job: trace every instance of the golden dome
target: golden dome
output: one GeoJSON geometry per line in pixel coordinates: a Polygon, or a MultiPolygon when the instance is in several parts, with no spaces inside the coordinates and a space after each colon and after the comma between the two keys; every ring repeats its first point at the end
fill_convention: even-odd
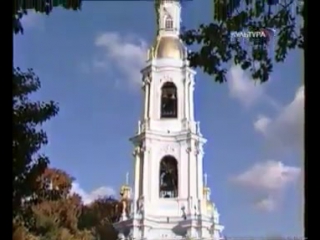
{"type": "Polygon", "coordinates": [[[185,48],[183,44],[179,38],[175,37],[164,36],[162,37],[158,37],[153,47],[154,51],[153,57],[158,59],[162,58],[179,59],[184,59],[185,55],[185,48]]]}
{"type": "Polygon", "coordinates": [[[214,205],[210,202],[208,201],[206,205],[206,209],[208,213],[212,213],[214,210],[214,205]]]}

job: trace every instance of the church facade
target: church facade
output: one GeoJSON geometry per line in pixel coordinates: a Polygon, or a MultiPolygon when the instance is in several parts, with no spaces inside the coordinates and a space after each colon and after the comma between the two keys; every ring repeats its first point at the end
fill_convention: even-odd
{"type": "Polygon", "coordinates": [[[206,141],[200,131],[199,123],[194,118],[194,101],[195,71],[190,68],[187,58],[187,50],[179,38],[181,11],[180,1],[172,0],[159,0],[157,39],[149,51],[146,66],[142,71],[144,100],[143,113],[138,124],[138,130],[135,136],[131,138],[134,148],[134,176],[133,197],[130,196],[132,190],[128,185],[124,185],[121,190],[123,206],[122,218],[113,225],[118,232],[119,240],[165,240],[182,239],[221,240],[223,227],[219,222],[219,215],[215,206],[210,200],[210,190],[207,186],[206,176],[203,172],[203,146],[206,141]]]}

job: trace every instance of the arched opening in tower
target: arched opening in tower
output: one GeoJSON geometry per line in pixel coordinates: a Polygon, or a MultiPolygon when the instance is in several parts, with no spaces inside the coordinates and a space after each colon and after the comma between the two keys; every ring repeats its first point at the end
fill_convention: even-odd
{"type": "Polygon", "coordinates": [[[165,19],[165,29],[168,30],[172,30],[173,28],[173,19],[169,16],[168,15],[165,19]]]}
{"type": "Polygon", "coordinates": [[[177,89],[175,85],[171,82],[167,82],[162,86],[161,93],[161,118],[177,118],[177,89]]]}
{"type": "Polygon", "coordinates": [[[160,164],[159,183],[159,197],[162,198],[176,198],[178,195],[178,163],[176,159],[174,157],[170,156],[166,156],[161,160],[160,164]]]}

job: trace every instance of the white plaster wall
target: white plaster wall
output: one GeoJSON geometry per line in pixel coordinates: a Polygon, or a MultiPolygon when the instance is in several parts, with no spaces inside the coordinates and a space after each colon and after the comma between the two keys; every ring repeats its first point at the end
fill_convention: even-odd
{"type": "MultiPolygon", "coordinates": [[[[181,165],[181,160],[180,153],[179,151],[180,147],[178,142],[174,142],[173,138],[169,137],[167,141],[154,141],[152,148],[153,152],[151,161],[153,164],[153,173],[155,173],[150,176],[152,183],[153,188],[152,191],[152,199],[155,200],[159,199],[159,181],[160,161],[166,156],[170,156],[174,157],[177,161],[178,165],[178,175],[182,174],[180,172],[179,165],[181,165]]],[[[180,180],[179,179],[178,184],[179,185],[180,184],[180,180]]]]}
{"type": "MultiPolygon", "coordinates": [[[[179,190],[179,195],[182,199],[183,198],[187,199],[189,195],[189,191],[188,186],[189,182],[189,178],[188,168],[189,170],[188,161],[188,155],[187,148],[188,150],[188,145],[187,141],[185,141],[181,143],[181,148],[179,149],[181,158],[179,168],[180,171],[178,172],[180,173],[179,178],[180,189],[179,190]]],[[[187,208],[187,203],[186,206],[187,208]]]]}
{"type": "Polygon", "coordinates": [[[193,93],[194,79],[195,72],[187,66],[189,62],[181,60],[158,59],[149,62],[149,66],[142,70],[143,76],[149,76],[151,80],[149,84],[149,94],[145,110],[150,111],[143,116],[149,116],[149,119],[142,119],[142,121],[146,150],[144,153],[143,176],[140,181],[143,181],[143,194],[145,198],[145,211],[148,215],[163,216],[182,216],[181,207],[184,205],[186,212],[189,206],[188,198],[192,197],[194,205],[198,204],[198,200],[202,198],[202,190],[203,184],[202,173],[202,155],[197,155],[195,147],[194,148],[196,136],[191,136],[188,132],[197,133],[197,124],[194,120],[193,93]],[[171,155],[178,161],[178,198],[168,199],[163,199],[159,198],[159,173],[160,161],[167,155],[171,155]],[[171,82],[175,84],[177,88],[178,106],[178,115],[177,119],[160,119],[161,95],[161,86],[167,82],[171,82]]]}
{"type": "Polygon", "coordinates": [[[184,206],[187,212],[188,205],[187,200],[190,196],[194,199],[194,206],[199,201],[197,200],[202,198],[202,193],[199,198],[198,193],[202,192],[202,172],[197,171],[198,167],[197,163],[202,161],[202,159],[197,160],[197,156],[194,150],[188,151],[190,145],[193,144],[194,140],[188,139],[180,142],[176,141],[174,136],[161,137],[161,139],[156,140],[149,136],[147,136],[145,156],[143,180],[144,195],[148,206],[148,214],[166,216],[182,216],[181,207],[184,206]],[[170,199],[163,199],[159,197],[159,180],[160,162],[162,158],[169,155],[174,157],[178,163],[178,197],[170,199]],[[196,180],[200,178],[200,182],[196,180]]]}
{"type": "Polygon", "coordinates": [[[149,112],[142,115],[149,116],[149,124],[150,130],[168,133],[169,132],[180,132],[194,126],[186,126],[186,121],[188,121],[188,125],[195,125],[194,119],[193,102],[192,94],[193,95],[194,76],[195,72],[191,69],[187,67],[188,61],[163,59],[159,59],[151,62],[149,66],[142,71],[144,76],[150,75],[152,80],[149,86],[147,101],[149,102],[145,104],[144,110],[149,112]],[[161,97],[161,89],[164,83],[171,82],[175,84],[177,88],[178,106],[178,115],[177,119],[160,119],[161,97]]]}
{"type": "MultiPolygon", "coordinates": [[[[146,239],[155,240],[168,238],[181,239],[172,230],[182,218],[183,212],[181,208],[185,207],[185,213],[189,215],[191,196],[193,201],[192,210],[194,205],[198,205],[200,200],[201,206],[204,206],[203,194],[203,162],[202,142],[198,150],[194,143],[200,139],[205,142],[200,133],[198,123],[194,121],[194,81],[195,71],[188,67],[189,63],[187,60],[161,59],[154,59],[150,58],[147,62],[147,66],[141,71],[144,79],[147,77],[149,81],[145,81],[144,109],[139,126],[139,130],[133,141],[135,146],[140,146],[143,142],[143,156],[140,163],[136,160],[135,175],[135,201],[139,197],[144,195],[144,219],[148,222],[142,226],[134,227],[134,234],[137,240],[141,233],[146,239]],[[159,172],[160,162],[165,155],[170,155],[176,158],[178,165],[178,197],[166,199],[159,198],[159,172]],[[171,81],[176,85],[178,98],[178,119],[160,119],[161,87],[167,81],[171,81]],[[168,224],[167,217],[171,218],[168,224]]],[[[160,27],[164,27],[164,14],[169,14],[173,17],[174,22],[174,26],[178,31],[180,27],[180,16],[181,8],[178,2],[165,3],[167,13],[161,9],[159,23],[160,27]]],[[[207,222],[202,222],[202,237],[209,238],[210,234],[207,228],[211,227],[212,222],[208,215],[202,215],[207,222]]],[[[161,30],[160,34],[171,35],[177,35],[176,31],[168,32],[161,30]]],[[[215,234],[218,238],[219,232],[223,230],[223,226],[217,225],[217,229],[215,234]]],[[[215,219],[216,223],[220,219],[215,219]]],[[[192,232],[197,232],[195,228],[192,232]]]]}
{"type": "Polygon", "coordinates": [[[168,82],[172,82],[177,87],[178,109],[178,120],[181,120],[183,116],[182,115],[182,110],[185,103],[183,100],[184,94],[183,90],[184,90],[183,84],[184,76],[182,71],[172,70],[167,70],[165,71],[160,71],[156,74],[154,74],[154,76],[152,80],[151,88],[153,93],[153,95],[150,100],[152,107],[152,111],[151,115],[150,115],[152,119],[160,119],[161,96],[161,89],[164,83],[168,82]]]}

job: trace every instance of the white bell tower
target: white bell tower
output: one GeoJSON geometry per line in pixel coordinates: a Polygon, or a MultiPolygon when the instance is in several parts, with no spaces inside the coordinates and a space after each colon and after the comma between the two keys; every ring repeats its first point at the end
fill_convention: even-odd
{"type": "Polygon", "coordinates": [[[145,239],[149,240],[176,239],[205,239],[220,240],[223,227],[219,224],[216,207],[210,202],[209,196],[210,190],[204,183],[203,166],[203,146],[206,141],[200,132],[199,122],[194,120],[194,103],[193,99],[195,80],[195,71],[190,68],[185,47],[179,38],[180,18],[181,7],[179,1],[173,0],[159,0],[157,16],[158,16],[158,34],[155,42],[149,51],[146,67],[141,71],[143,82],[144,104],[143,113],[138,124],[138,130],[136,134],[131,140],[134,146],[134,197],[131,202],[131,208],[126,216],[126,211],[119,222],[114,225],[119,233],[119,239],[126,240],[140,240],[145,239]]]}

